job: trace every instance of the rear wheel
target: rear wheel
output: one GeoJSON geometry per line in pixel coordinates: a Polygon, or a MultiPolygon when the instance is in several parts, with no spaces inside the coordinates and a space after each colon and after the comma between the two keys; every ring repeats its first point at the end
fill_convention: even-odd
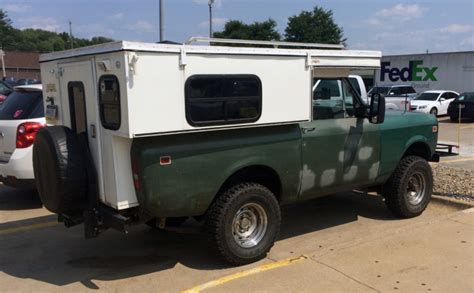
{"type": "Polygon", "coordinates": [[[383,194],[387,206],[390,211],[399,217],[408,218],[414,217],[420,215],[426,208],[431,198],[433,186],[433,180],[432,171],[430,166],[425,159],[417,156],[409,156],[402,159],[394,172],[386,183],[383,188],[383,194]]]}
{"type": "Polygon", "coordinates": [[[435,118],[438,114],[438,112],[437,108],[433,107],[435,108],[433,108],[430,110],[430,114],[435,116],[435,118]]]}
{"type": "Polygon", "coordinates": [[[206,223],[216,247],[223,257],[229,262],[236,265],[244,265],[264,258],[273,245],[276,238],[279,232],[281,217],[279,204],[274,195],[270,190],[260,184],[252,183],[244,183],[235,186],[229,189],[220,195],[211,207],[207,214],[206,223]]]}

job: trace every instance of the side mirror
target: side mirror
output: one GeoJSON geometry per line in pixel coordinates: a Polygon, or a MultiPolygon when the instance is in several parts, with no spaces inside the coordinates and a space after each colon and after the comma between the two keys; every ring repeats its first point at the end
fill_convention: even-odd
{"type": "Polygon", "coordinates": [[[389,95],[395,95],[395,93],[394,92],[390,92],[389,95]]]}
{"type": "Polygon", "coordinates": [[[369,121],[374,124],[380,124],[384,122],[385,114],[385,98],[381,95],[376,93],[371,95],[371,101],[369,109],[369,121]]]}
{"type": "Polygon", "coordinates": [[[440,98],[439,101],[441,102],[447,100],[444,98],[440,98]]]}

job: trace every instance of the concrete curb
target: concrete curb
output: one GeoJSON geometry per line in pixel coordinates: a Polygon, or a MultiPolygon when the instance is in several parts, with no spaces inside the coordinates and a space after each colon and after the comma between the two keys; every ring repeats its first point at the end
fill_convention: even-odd
{"type": "Polygon", "coordinates": [[[435,195],[435,194],[431,197],[433,201],[438,203],[451,206],[457,208],[464,209],[473,208],[474,206],[474,202],[463,200],[457,199],[453,197],[444,196],[440,195],[435,195]]]}

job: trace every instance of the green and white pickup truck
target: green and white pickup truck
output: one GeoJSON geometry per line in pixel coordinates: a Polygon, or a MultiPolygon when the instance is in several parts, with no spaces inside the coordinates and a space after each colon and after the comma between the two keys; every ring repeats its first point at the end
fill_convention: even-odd
{"type": "Polygon", "coordinates": [[[184,46],[119,42],[100,46],[42,55],[41,65],[48,126],[37,132],[33,157],[36,182],[43,204],[68,226],[84,223],[86,237],[94,237],[109,228],[127,231],[132,224],[146,223],[160,227],[181,222],[190,217],[203,222],[218,251],[231,263],[241,265],[263,258],[277,239],[281,221],[280,206],[350,190],[374,190],[384,196],[389,210],[399,217],[413,217],[423,213],[432,195],[433,179],[428,161],[438,159],[435,154],[438,132],[437,120],[430,115],[406,112],[385,112],[384,98],[375,94],[367,106],[347,78],[352,68],[378,68],[380,61],[380,52],[339,50],[321,45],[324,49],[281,49],[184,46]]]}

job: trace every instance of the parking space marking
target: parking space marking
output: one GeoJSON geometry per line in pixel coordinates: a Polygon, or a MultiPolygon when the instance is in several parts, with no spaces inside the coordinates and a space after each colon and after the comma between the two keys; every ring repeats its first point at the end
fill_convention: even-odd
{"type": "Polygon", "coordinates": [[[473,129],[474,127],[474,126],[466,126],[459,128],[463,130],[464,129],[473,129]]]}
{"type": "Polygon", "coordinates": [[[186,290],[181,291],[181,293],[197,293],[210,288],[216,287],[231,281],[252,275],[266,271],[295,264],[303,261],[309,258],[303,255],[296,258],[291,258],[262,265],[251,269],[236,273],[226,276],[220,278],[194,287],[186,290]]]}
{"type": "Polygon", "coordinates": [[[55,226],[59,224],[57,221],[50,221],[52,222],[47,222],[34,224],[23,226],[16,227],[0,230],[0,235],[4,235],[11,234],[19,232],[28,231],[36,229],[43,228],[51,227],[55,226]]]}

